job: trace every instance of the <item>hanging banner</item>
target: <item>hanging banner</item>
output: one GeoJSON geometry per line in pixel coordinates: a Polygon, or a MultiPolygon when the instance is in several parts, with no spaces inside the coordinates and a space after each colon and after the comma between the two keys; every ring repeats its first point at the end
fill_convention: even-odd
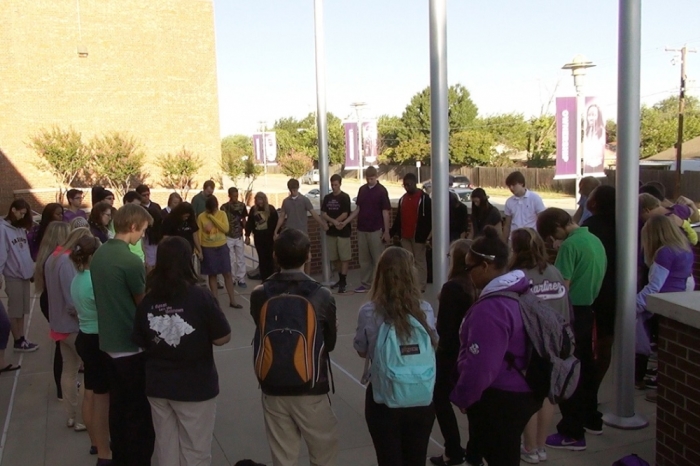
{"type": "Polygon", "coordinates": [[[359,169],[360,165],[359,156],[360,156],[358,143],[359,139],[359,130],[357,122],[344,122],[345,138],[345,164],[344,162],[345,169],[359,169]]]}
{"type": "Polygon", "coordinates": [[[606,140],[605,121],[603,117],[602,111],[596,97],[587,97],[585,100],[585,110],[583,120],[583,130],[584,134],[583,143],[583,174],[586,176],[605,177],[604,169],[606,144],[606,140]]]}
{"type": "Polygon", "coordinates": [[[576,124],[576,97],[558,97],[556,100],[556,117],[557,139],[556,166],[555,179],[567,179],[576,178],[576,159],[577,155],[576,124]]]}
{"type": "Polygon", "coordinates": [[[377,121],[374,120],[362,122],[363,154],[363,164],[365,168],[376,164],[378,153],[378,138],[377,121]]]}
{"type": "Polygon", "coordinates": [[[263,133],[253,133],[253,143],[256,163],[264,165],[266,160],[267,165],[276,165],[277,150],[276,139],[276,132],[265,132],[263,133]]]}

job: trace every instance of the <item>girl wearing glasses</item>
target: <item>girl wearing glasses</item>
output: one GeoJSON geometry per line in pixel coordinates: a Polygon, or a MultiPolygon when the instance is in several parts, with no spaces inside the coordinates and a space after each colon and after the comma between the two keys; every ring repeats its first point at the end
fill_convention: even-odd
{"type": "Polygon", "coordinates": [[[509,271],[509,250],[496,229],[488,225],[484,230],[484,235],[473,242],[466,259],[467,268],[475,287],[482,290],[480,298],[470,309],[460,327],[460,339],[461,343],[457,365],[460,377],[451,395],[451,401],[468,415],[475,447],[488,463],[501,466],[517,466],[520,462],[520,436],[530,418],[542,405],[536,401],[526,381],[519,372],[525,370],[527,363],[527,337],[521,315],[518,301],[505,296],[491,295],[498,292],[507,291],[523,294],[529,292],[530,284],[522,270],[509,271]],[[506,362],[506,353],[513,354],[512,364],[506,362]]]}

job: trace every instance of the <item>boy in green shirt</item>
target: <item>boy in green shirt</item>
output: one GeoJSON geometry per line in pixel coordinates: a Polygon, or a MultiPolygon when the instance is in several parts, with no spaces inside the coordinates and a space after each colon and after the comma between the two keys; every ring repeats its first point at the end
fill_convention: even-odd
{"type": "Polygon", "coordinates": [[[126,204],[117,211],[113,219],[115,230],[115,238],[108,241],[95,252],[91,265],[91,276],[95,295],[100,343],[100,349],[109,355],[108,367],[110,380],[110,404],[109,413],[113,460],[115,464],[144,465],[149,464],[153,452],[155,435],[152,424],[150,405],[145,395],[144,359],[140,349],[131,340],[136,307],[145,294],[145,268],[142,261],[128,249],[140,241],[146,228],[152,221],[150,214],[140,205],[126,204]]]}
{"type": "Polygon", "coordinates": [[[578,451],[586,449],[585,432],[596,435],[602,434],[602,424],[601,415],[597,410],[597,390],[596,373],[592,343],[594,320],[592,305],[600,290],[607,266],[607,259],[603,243],[585,227],[579,227],[565,210],[550,207],[538,215],[537,230],[544,240],[550,239],[563,241],[558,251],[555,266],[561,273],[565,281],[573,307],[573,328],[576,340],[575,355],[580,361],[581,369],[578,387],[572,397],[560,404],[562,419],[557,426],[558,433],[549,436],[545,443],[552,448],[578,451]]]}

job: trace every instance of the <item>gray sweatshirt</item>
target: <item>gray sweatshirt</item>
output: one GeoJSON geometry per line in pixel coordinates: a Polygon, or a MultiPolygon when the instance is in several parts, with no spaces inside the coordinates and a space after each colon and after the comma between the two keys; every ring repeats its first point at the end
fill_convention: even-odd
{"type": "Polygon", "coordinates": [[[34,263],[31,257],[27,237],[27,231],[23,228],[17,228],[13,226],[5,218],[0,221],[0,272],[5,278],[27,280],[33,276],[34,272],[34,263]]]}
{"type": "Polygon", "coordinates": [[[61,253],[57,255],[53,255],[46,261],[45,270],[45,279],[48,298],[50,327],[53,331],[61,333],[78,333],[79,329],[79,322],[76,309],[70,291],[72,280],[78,274],[67,253],[61,253]]]}

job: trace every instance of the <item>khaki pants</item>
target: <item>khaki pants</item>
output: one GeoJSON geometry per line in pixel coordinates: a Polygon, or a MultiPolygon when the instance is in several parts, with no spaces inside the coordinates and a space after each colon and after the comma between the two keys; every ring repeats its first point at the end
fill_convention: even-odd
{"type": "Polygon", "coordinates": [[[361,272],[361,284],[367,287],[372,285],[374,270],[385,247],[382,241],[382,231],[378,230],[374,232],[357,232],[358,250],[359,260],[361,272]]]}
{"type": "Polygon", "coordinates": [[[185,466],[207,466],[211,464],[211,449],[216,411],[216,398],[200,402],[187,402],[175,401],[161,398],[149,397],[153,424],[156,436],[155,447],[160,465],[185,466]]]}
{"type": "Polygon", "coordinates": [[[234,283],[245,282],[246,274],[246,267],[244,251],[245,246],[243,238],[233,238],[227,237],[226,239],[230,257],[232,276],[234,283]]]}
{"type": "Polygon", "coordinates": [[[412,239],[407,239],[401,238],[401,246],[413,254],[414,256],[416,267],[418,271],[418,278],[421,291],[425,290],[427,283],[427,271],[426,248],[426,243],[417,243],[412,239]]]}
{"type": "Polygon", "coordinates": [[[327,395],[294,396],[270,396],[262,394],[262,402],[267,436],[274,466],[297,466],[300,449],[300,437],[303,437],[307,445],[311,466],[334,466],[337,461],[338,445],[337,420],[331,408],[329,399],[327,395]]]}

